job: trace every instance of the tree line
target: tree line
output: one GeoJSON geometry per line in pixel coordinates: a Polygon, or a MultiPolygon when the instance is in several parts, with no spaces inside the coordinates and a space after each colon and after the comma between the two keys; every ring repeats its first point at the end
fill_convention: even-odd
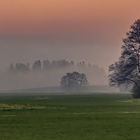
{"type": "Polygon", "coordinates": [[[9,68],[8,69],[9,72],[28,72],[32,71],[37,72],[46,71],[58,68],[62,68],[67,67],[74,65],[74,62],[73,61],[61,60],[54,61],[46,60],[40,61],[42,60],[36,60],[33,64],[27,63],[20,63],[10,64],[9,68]]]}
{"type": "Polygon", "coordinates": [[[77,63],[73,61],[68,61],[64,59],[62,60],[57,60],[49,61],[51,60],[46,60],[40,61],[42,60],[37,60],[34,62],[32,63],[34,64],[26,63],[17,63],[13,64],[13,63],[8,67],[8,71],[12,73],[19,73],[34,72],[43,72],[51,70],[53,70],[61,68],[65,68],[74,66],[81,67],[94,67],[94,68],[98,66],[92,65],[91,64],[84,62],[86,61],[82,61],[77,63]]]}

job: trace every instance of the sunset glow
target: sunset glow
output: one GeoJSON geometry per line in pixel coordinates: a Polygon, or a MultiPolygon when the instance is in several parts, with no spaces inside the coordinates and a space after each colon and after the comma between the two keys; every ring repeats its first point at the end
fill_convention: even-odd
{"type": "MultiPolygon", "coordinates": [[[[68,1],[64,0],[41,0],[37,1],[31,0],[8,0],[4,1],[0,1],[0,35],[7,34],[7,35],[12,34],[29,34],[39,33],[43,34],[47,32],[62,29],[62,35],[65,28],[74,29],[74,31],[77,27],[81,26],[81,28],[86,28],[86,30],[91,30],[100,24],[104,24],[104,26],[113,26],[117,25],[123,28],[127,25],[133,20],[139,17],[139,13],[140,11],[139,6],[140,2],[137,0],[121,0],[115,1],[109,0],[103,1],[105,0],[72,0],[68,1]]],[[[106,27],[101,27],[104,28],[106,27]]]]}
{"type": "Polygon", "coordinates": [[[0,0],[0,45],[2,54],[7,50],[5,47],[11,48],[10,55],[14,62],[19,56],[22,60],[26,60],[27,57],[38,58],[46,56],[52,58],[56,56],[59,58],[66,58],[70,59],[73,58],[77,60],[83,59],[107,67],[111,63],[116,60],[120,53],[122,38],[125,37],[125,33],[129,30],[130,25],[137,19],[140,17],[140,7],[139,9],[140,1],[138,0],[116,0],[118,1],[110,0],[38,0],[0,0]],[[105,63],[100,59],[102,56],[107,63],[105,63]],[[77,55],[74,49],[75,49],[80,53],[77,55]],[[14,53],[17,48],[19,52],[14,53]],[[18,53],[25,53],[20,56],[18,53]],[[99,53],[104,50],[103,54],[99,53]],[[21,51],[21,47],[25,49],[21,51]],[[31,53],[27,53],[25,52],[29,52],[29,48],[31,53]]]}

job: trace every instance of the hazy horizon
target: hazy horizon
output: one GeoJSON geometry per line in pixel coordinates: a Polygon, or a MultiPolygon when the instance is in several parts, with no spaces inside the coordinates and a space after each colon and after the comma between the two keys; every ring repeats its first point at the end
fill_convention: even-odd
{"type": "Polygon", "coordinates": [[[4,72],[11,63],[22,62],[32,62],[35,60],[45,60],[43,59],[55,60],[62,59],[78,61],[85,61],[90,63],[95,64],[105,69],[106,73],[108,72],[108,66],[116,61],[120,54],[121,50],[122,40],[125,36],[125,34],[129,29],[130,25],[137,19],[139,18],[139,14],[140,10],[139,6],[140,2],[137,0],[119,0],[115,1],[109,0],[104,1],[102,0],[72,0],[68,1],[62,0],[42,0],[38,1],[28,0],[8,0],[0,2],[0,67],[0,71],[4,72]]]}

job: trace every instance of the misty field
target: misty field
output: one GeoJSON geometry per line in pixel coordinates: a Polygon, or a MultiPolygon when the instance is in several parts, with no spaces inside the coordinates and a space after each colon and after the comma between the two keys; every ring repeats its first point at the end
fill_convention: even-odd
{"type": "Polygon", "coordinates": [[[6,97],[0,96],[0,140],[140,140],[140,100],[132,99],[130,95],[100,95],[68,95],[46,96],[30,96],[6,97]]]}

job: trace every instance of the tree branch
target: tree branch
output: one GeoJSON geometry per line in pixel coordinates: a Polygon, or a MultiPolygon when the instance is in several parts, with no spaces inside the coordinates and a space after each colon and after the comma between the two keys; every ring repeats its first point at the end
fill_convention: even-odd
{"type": "Polygon", "coordinates": [[[140,88],[140,87],[136,81],[129,78],[125,78],[125,79],[134,83],[136,87],[140,88]]]}

